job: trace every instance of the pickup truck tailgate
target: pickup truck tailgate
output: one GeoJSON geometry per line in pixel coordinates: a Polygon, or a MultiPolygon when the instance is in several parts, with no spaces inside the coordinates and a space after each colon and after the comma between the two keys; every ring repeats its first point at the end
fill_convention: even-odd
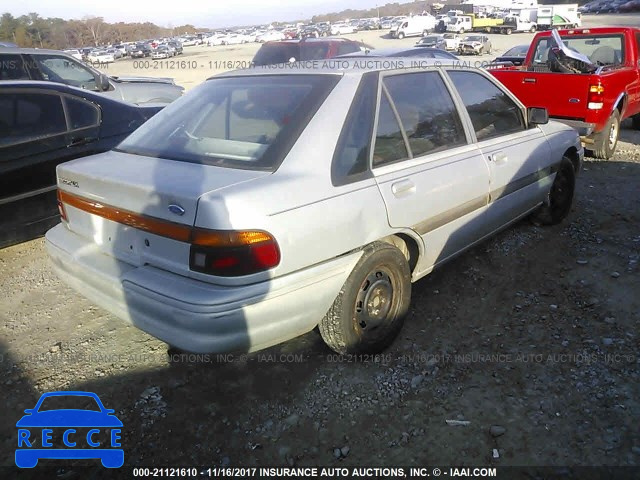
{"type": "Polygon", "coordinates": [[[587,101],[589,89],[592,79],[592,75],[584,74],[575,74],[544,72],[533,72],[517,70],[488,70],[502,83],[527,107],[546,107],[551,117],[570,119],[584,119],[588,116],[587,101]]]}

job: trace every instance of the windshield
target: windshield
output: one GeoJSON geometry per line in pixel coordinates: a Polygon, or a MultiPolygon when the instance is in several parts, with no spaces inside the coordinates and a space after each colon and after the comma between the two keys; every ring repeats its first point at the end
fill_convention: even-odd
{"type": "Polygon", "coordinates": [[[482,37],[478,36],[469,36],[465,37],[464,41],[469,42],[481,42],[483,41],[482,37]]]}
{"type": "MultiPolygon", "coordinates": [[[[569,35],[561,37],[564,44],[570,49],[585,55],[590,59],[592,63],[599,66],[620,64],[624,63],[624,44],[622,35],[569,35]]],[[[546,64],[548,60],[548,54],[551,47],[556,45],[554,41],[551,37],[540,38],[534,54],[533,62],[539,64],[546,64]]]]}
{"type": "Polygon", "coordinates": [[[116,150],[134,154],[226,167],[272,171],[277,167],[311,118],[340,77],[336,75],[263,75],[240,77],[215,78],[206,82],[181,99],[174,102],[153,117],[121,143],[116,150]]]}
{"type": "Polygon", "coordinates": [[[439,39],[439,37],[435,36],[427,36],[422,39],[422,43],[426,43],[437,42],[439,39]]]}

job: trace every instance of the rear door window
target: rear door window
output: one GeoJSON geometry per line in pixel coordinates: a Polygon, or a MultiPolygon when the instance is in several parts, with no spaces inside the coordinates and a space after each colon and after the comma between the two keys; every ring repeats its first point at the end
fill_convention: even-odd
{"type": "Polygon", "coordinates": [[[61,97],[55,94],[27,93],[23,94],[9,93],[11,94],[0,94],[0,146],[12,145],[41,139],[65,133],[67,129],[64,111],[61,97]]]}
{"type": "Polygon", "coordinates": [[[73,130],[97,126],[100,120],[100,109],[94,104],[83,99],[67,96],[65,99],[68,117],[69,117],[70,128],[73,130]]]}
{"type": "Polygon", "coordinates": [[[467,143],[463,125],[452,98],[444,83],[443,79],[438,72],[423,72],[390,76],[385,78],[384,82],[399,114],[403,127],[408,139],[410,149],[413,157],[463,145],[467,143]]]}

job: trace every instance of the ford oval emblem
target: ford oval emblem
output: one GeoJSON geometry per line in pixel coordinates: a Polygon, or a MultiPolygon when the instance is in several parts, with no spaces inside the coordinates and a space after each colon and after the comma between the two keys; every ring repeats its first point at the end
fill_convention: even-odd
{"type": "Polygon", "coordinates": [[[170,204],[168,207],[168,209],[171,213],[182,216],[185,212],[185,209],[180,206],[181,205],[174,204],[170,204]]]}

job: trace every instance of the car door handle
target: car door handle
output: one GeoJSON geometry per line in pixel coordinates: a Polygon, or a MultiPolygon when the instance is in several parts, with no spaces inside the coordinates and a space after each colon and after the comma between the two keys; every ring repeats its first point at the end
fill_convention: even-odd
{"type": "Polygon", "coordinates": [[[84,145],[92,142],[96,140],[96,138],[92,137],[73,137],[68,145],[68,147],[79,146],[84,145]]]}
{"type": "Polygon", "coordinates": [[[393,183],[391,187],[392,193],[397,197],[399,197],[411,194],[415,192],[415,184],[409,179],[406,179],[393,183]]]}
{"type": "Polygon", "coordinates": [[[497,152],[490,155],[489,156],[489,160],[497,164],[505,163],[508,159],[507,155],[503,152],[497,152]]]}

